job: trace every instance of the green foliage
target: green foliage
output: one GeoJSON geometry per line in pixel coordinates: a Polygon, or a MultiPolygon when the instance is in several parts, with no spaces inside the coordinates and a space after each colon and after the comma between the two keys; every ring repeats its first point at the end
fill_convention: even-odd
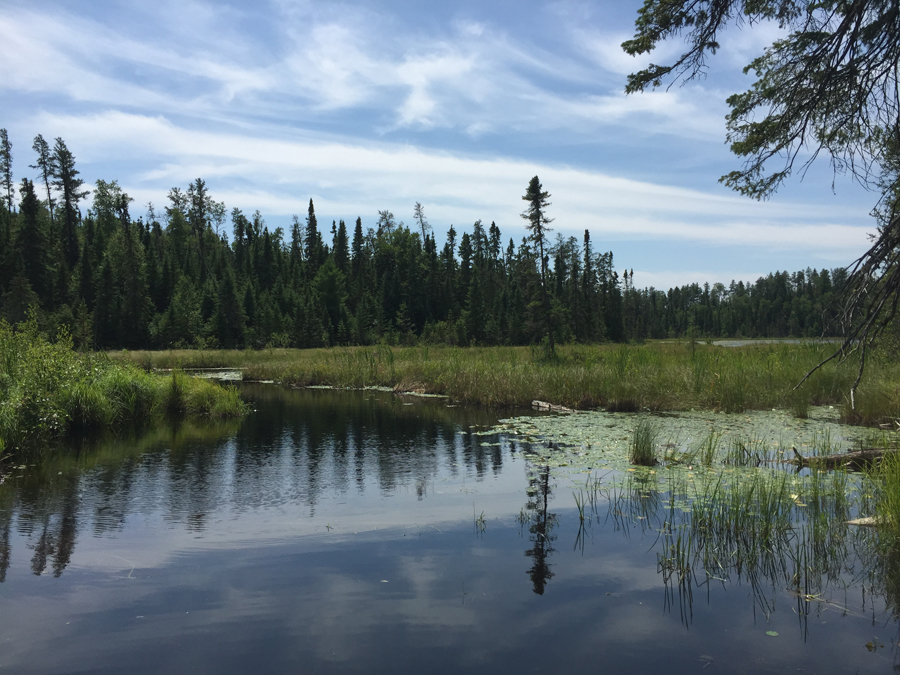
{"type": "MultiPolygon", "coordinates": [[[[145,218],[131,218],[132,200],[115,181],[96,180],[91,209],[83,219],[77,207],[85,192],[70,151],[59,138],[53,148],[39,135],[34,145],[43,187],[24,181],[19,214],[6,209],[0,231],[0,314],[13,324],[24,320],[29,306],[38,307],[38,323],[49,335],[66,325],[79,349],[219,347],[232,348],[283,346],[302,348],[355,344],[515,345],[541,345],[546,338],[551,359],[558,342],[594,343],[685,336],[813,336],[823,333],[823,316],[838,277],[828,272],[777,273],[747,285],[686,286],[665,292],[638,288],[632,273],[619,277],[611,252],[594,252],[590,237],[547,239],[549,196],[535,176],[524,195],[531,237],[503,248],[500,228],[477,221],[459,237],[452,226],[441,248],[419,207],[414,231],[385,210],[377,228],[366,230],[358,217],[350,243],[345,223],[332,227],[332,249],[324,245],[311,201],[304,224],[296,217],[287,243],[280,229],[270,230],[258,211],[249,218],[235,208],[231,214],[234,237],[230,245],[220,234],[226,208],[213,200],[203,179],[170,191],[163,223],[151,204],[145,218]]],[[[636,402],[623,391],[619,405],[625,410],[636,402]]]]}
{"type": "MultiPolygon", "coordinates": [[[[276,380],[291,385],[378,386],[448,395],[458,400],[488,406],[528,406],[536,399],[584,409],[601,406],[624,411],[646,409],[655,411],[700,409],[733,410],[737,390],[744,410],[787,408],[794,384],[827,353],[828,345],[776,344],[726,348],[698,344],[694,356],[683,344],[662,342],[639,345],[557,346],[557,360],[536,359],[533,349],[524,347],[419,347],[355,347],[325,350],[205,351],[128,352],[127,357],[139,364],[155,367],[243,367],[246,379],[276,380]]],[[[842,405],[856,374],[853,366],[830,364],[803,385],[812,405],[842,405]]],[[[900,408],[900,391],[895,390],[900,374],[900,365],[885,356],[867,386],[892,393],[891,397],[871,397],[871,415],[875,416],[880,400],[882,417],[900,408]]]]}
{"type": "Polygon", "coordinates": [[[163,414],[225,416],[243,415],[244,406],[235,390],[226,389],[208,381],[194,380],[177,371],[169,378],[152,375],[126,362],[110,360],[105,354],[79,354],[73,350],[71,339],[65,331],[59,334],[55,342],[48,341],[38,330],[34,312],[31,319],[14,329],[4,321],[0,321],[0,440],[11,449],[59,436],[71,430],[95,430],[144,423],[163,414]]]}
{"type": "Polygon", "coordinates": [[[727,185],[755,198],[767,198],[790,174],[802,147],[811,159],[824,150],[837,171],[849,171],[864,182],[878,183],[879,173],[876,168],[883,152],[883,140],[896,136],[898,72],[894,66],[900,56],[900,43],[892,37],[900,33],[900,17],[895,4],[871,0],[849,3],[812,3],[801,0],[713,0],[699,4],[682,0],[646,0],[636,20],[636,36],[622,45],[632,55],[652,52],[661,42],[681,35],[688,49],[668,65],[653,65],[629,76],[626,91],[633,92],[660,86],[667,77],[692,79],[703,72],[707,56],[719,49],[719,37],[731,23],[774,21],[791,34],[774,42],[745,68],[757,78],[749,91],[729,97],[728,138],[736,155],[747,158],[744,168],[721,178],[727,185]],[[780,165],[773,170],[765,165],[771,160],[780,165]]]}
{"type": "Polygon", "coordinates": [[[869,477],[875,493],[875,513],[876,521],[881,528],[900,543],[900,453],[892,452],[885,455],[879,464],[870,470],[869,477]]]}
{"type": "Polygon", "coordinates": [[[632,438],[629,448],[629,461],[633,464],[641,466],[653,466],[658,463],[656,447],[657,443],[658,431],[656,426],[651,419],[643,418],[637,422],[633,431],[632,438]]]}

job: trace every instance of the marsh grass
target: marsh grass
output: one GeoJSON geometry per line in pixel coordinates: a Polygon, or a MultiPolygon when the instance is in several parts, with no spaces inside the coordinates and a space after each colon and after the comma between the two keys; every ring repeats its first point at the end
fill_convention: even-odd
{"type": "Polygon", "coordinates": [[[633,464],[641,466],[653,466],[658,463],[657,454],[657,444],[658,430],[656,424],[651,420],[647,418],[642,418],[637,423],[633,431],[631,442],[629,448],[629,461],[633,464]]]}
{"type": "Polygon", "coordinates": [[[875,356],[856,398],[857,410],[847,410],[845,398],[856,376],[855,364],[830,364],[818,371],[796,392],[792,389],[811,368],[831,352],[829,344],[775,344],[728,348],[696,343],[693,350],[683,344],[662,342],[639,345],[559,346],[553,359],[543,358],[541,351],[523,347],[392,347],[385,345],[304,350],[268,349],[257,351],[207,351],[120,352],[110,356],[131,361],[145,368],[242,367],[245,379],[278,381],[291,386],[326,385],[341,387],[388,387],[398,390],[447,395],[462,402],[493,407],[528,406],[534,398],[578,409],[603,408],[620,412],[704,409],[734,412],[752,409],[787,408],[799,415],[811,405],[841,405],[846,420],[868,424],[900,416],[900,393],[895,384],[900,378],[900,364],[885,355],[875,356]]]}
{"type": "Polygon", "coordinates": [[[70,339],[64,333],[52,344],[38,332],[34,322],[25,323],[14,329],[0,321],[0,439],[8,448],[16,448],[76,431],[82,433],[142,424],[164,415],[226,417],[242,415],[246,410],[236,390],[224,388],[210,381],[193,379],[178,371],[167,377],[150,374],[129,363],[111,360],[104,354],[80,354],[73,351],[70,339]]]}
{"type": "Polygon", "coordinates": [[[725,465],[740,467],[758,467],[765,463],[772,462],[778,459],[777,450],[768,446],[764,439],[741,435],[733,439],[726,452],[723,461],[725,465]]]}
{"type": "Polygon", "coordinates": [[[880,528],[891,537],[900,543],[900,453],[887,453],[878,464],[870,469],[868,473],[869,483],[875,496],[874,503],[874,511],[876,520],[880,528]]]}
{"type": "Polygon", "coordinates": [[[722,436],[721,432],[715,429],[711,429],[698,448],[696,452],[696,456],[700,464],[706,467],[711,467],[718,451],[722,436]]]}
{"type": "MultiPolygon", "coordinates": [[[[775,609],[774,589],[783,588],[796,598],[802,623],[832,587],[841,594],[849,578],[876,578],[890,603],[891,581],[880,568],[890,564],[889,558],[873,552],[877,535],[867,528],[850,528],[846,522],[855,510],[851,477],[843,472],[821,472],[802,477],[775,470],[765,469],[730,473],[707,473],[705,479],[694,479],[688,474],[672,474],[665,483],[665,491],[650,495],[651,482],[637,474],[627,474],[621,481],[602,486],[598,491],[618,529],[628,535],[635,526],[654,539],[658,569],[666,589],[665,608],[678,607],[685,624],[692,620],[693,588],[733,579],[749,584],[759,610],[767,617],[775,609]]],[[[841,612],[849,611],[846,607],[833,606],[841,612]]]]}

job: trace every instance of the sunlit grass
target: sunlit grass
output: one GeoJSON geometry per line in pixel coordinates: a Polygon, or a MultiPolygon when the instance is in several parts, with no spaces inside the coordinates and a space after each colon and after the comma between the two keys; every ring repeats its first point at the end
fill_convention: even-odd
{"type": "Polygon", "coordinates": [[[64,335],[56,342],[50,343],[37,330],[33,323],[27,323],[14,329],[0,321],[0,442],[11,449],[74,431],[100,430],[144,423],[161,415],[226,417],[243,415],[245,408],[236,390],[222,387],[210,381],[193,379],[178,371],[166,377],[149,373],[127,362],[110,360],[105,354],[80,354],[73,351],[70,340],[64,335]]]}
{"type": "Polygon", "coordinates": [[[461,402],[494,407],[528,406],[534,398],[578,409],[604,407],[612,411],[712,409],[727,412],[776,408],[790,409],[797,418],[808,414],[810,405],[840,405],[847,420],[869,425],[900,415],[900,363],[884,355],[874,357],[856,397],[856,410],[850,410],[848,394],[856,375],[855,364],[830,364],[813,374],[798,390],[792,390],[804,375],[830,353],[830,344],[774,344],[729,348],[697,344],[693,350],[680,343],[651,343],[644,345],[560,346],[557,360],[540,359],[527,347],[460,348],[427,346],[391,347],[386,345],[309,350],[211,351],[122,352],[111,355],[129,360],[145,368],[242,367],[245,379],[272,380],[293,386],[326,385],[341,387],[383,386],[399,390],[448,395],[461,402]]]}

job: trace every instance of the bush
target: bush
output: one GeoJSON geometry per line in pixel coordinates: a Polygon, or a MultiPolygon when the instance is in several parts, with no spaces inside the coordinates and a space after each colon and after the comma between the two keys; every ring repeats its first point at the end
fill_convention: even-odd
{"type": "Polygon", "coordinates": [[[80,354],[74,351],[70,336],[63,330],[55,342],[50,342],[37,329],[34,318],[14,328],[0,320],[0,444],[13,448],[58,436],[70,431],[81,431],[145,423],[163,414],[228,417],[244,415],[245,408],[236,390],[225,388],[213,382],[196,380],[176,371],[170,378],[150,374],[129,363],[110,360],[105,354],[80,354]]]}

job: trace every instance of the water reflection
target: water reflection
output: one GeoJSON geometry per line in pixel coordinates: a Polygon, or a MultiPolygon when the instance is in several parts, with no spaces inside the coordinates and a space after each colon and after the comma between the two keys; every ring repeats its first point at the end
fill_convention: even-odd
{"type": "Polygon", "coordinates": [[[553,531],[557,523],[557,514],[548,512],[551,493],[549,465],[531,467],[529,473],[528,500],[525,507],[529,517],[529,538],[533,547],[524,553],[533,559],[533,564],[528,573],[533,585],[534,594],[543,595],[547,583],[554,575],[550,568],[549,557],[553,551],[552,542],[557,538],[553,531]]]}
{"type": "Polygon", "coordinates": [[[315,516],[318,502],[325,496],[338,499],[387,497],[410,486],[421,501],[443,470],[451,476],[470,475],[477,481],[502,472],[505,452],[499,443],[487,445],[472,432],[497,420],[483,411],[448,406],[441,400],[404,399],[384,392],[370,392],[362,396],[327,390],[296,391],[265,385],[246,385],[244,391],[256,411],[242,423],[190,423],[161,428],[141,437],[103,439],[78,445],[44,449],[16,458],[18,469],[7,465],[0,491],[0,581],[4,581],[12,558],[12,527],[27,543],[32,573],[61,575],[70,562],[80,532],[101,536],[123,530],[130,516],[152,512],[194,534],[205,533],[210,517],[237,516],[254,510],[305,507],[307,516],[315,516]]]}
{"type": "Polygon", "coordinates": [[[573,506],[571,477],[528,459],[530,447],[475,432],[496,422],[489,413],[378,392],[295,391],[253,385],[245,390],[257,411],[241,424],[187,425],[154,430],[151,435],[40,452],[4,465],[0,504],[0,631],[15,648],[0,651],[0,669],[12,672],[274,672],[497,672],[504,669],[559,671],[602,667],[611,672],[788,672],[884,672],[895,663],[899,556],[873,555],[871,531],[847,529],[848,504],[831,498],[824,473],[818,489],[796,497],[806,505],[799,518],[769,534],[692,507],[690,489],[665,490],[652,473],[593,476],[580,490],[584,519],[573,506]],[[484,513],[485,527],[472,532],[472,514],[484,513]],[[886,647],[867,652],[874,630],[886,647]],[[778,642],[765,637],[767,629],[782,634],[778,642]]]}
{"type": "MultiPolygon", "coordinates": [[[[768,621],[785,595],[792,600],[804,641],[809,637],[810,621],[821,619],[827,613],[842,616],[875,616],[881,606],[896,620],[900,614],[896,589],[900,580],[900,567],[891,563],[896,546],[883,552],[875,529],[848,525],[854,514],[848,494],[846,473],[813,471],[799,493],[790,494],[785,474],[758,474],[730,491],[722,490],[722,478],[711,486],[694,486],[693,479],[668,481],[669,489],[660,489],[657,474],[647,471],[628,474],[607,484],[591,478],[580,492],[588,510],[587,526],[609,524],[626,539],[636,532],[651,542],[648,552],[654,552],[663,586],[665,611],[675,612],[688,629],[694,620],[694,591],[700,589],[709,604],[714,586],[724,590],[733,585],[746,585],[751,590],[753,617],[768,621]]],[[[575,542],[586,537],[583,525],[575,542]]]]}

